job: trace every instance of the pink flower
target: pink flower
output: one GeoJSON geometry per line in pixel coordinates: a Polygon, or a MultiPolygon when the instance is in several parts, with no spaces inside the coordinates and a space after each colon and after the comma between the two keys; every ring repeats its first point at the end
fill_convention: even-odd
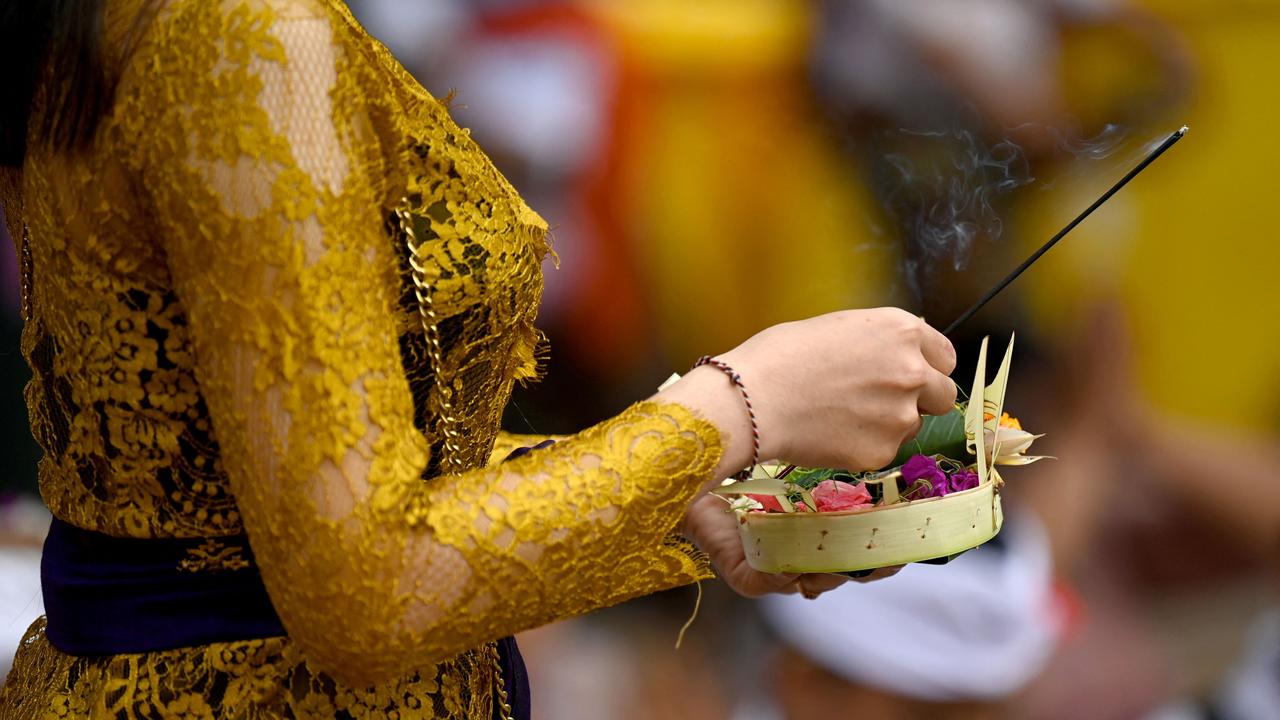
{"type": "Polygon", "coordinates": [[[854,509],[871,505],[872,497],[864,485],[860,483],[855,485],[830,479],[821,481],[811,492],[819,512],[829,512],[854,509]]]}
{"type": "Polygon", "coordinates": [[[763,507],[763,512],[783,512],[783,508],[776,497],[771,495],[751,494],[747,493],[746,496],[760,503],[763,507]]]}

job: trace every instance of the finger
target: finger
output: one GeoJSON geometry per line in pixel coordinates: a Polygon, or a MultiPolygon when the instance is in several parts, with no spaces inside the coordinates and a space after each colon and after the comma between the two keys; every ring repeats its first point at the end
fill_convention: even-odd
{"type": "Polygon", "coordinates": [[[891,577],[899,572],[904,566],[901,565],[879,568],[867,575],[855,578],[852,580],[862,583],[873,582],[891,577]]]}
{"type": "Polygon", "coordinates": [[[841,586],[851,579],[846,576],[827,574],[806,574],[801,576],[798,582],[802,593],[807,596],[811,593],[815,595],[829,591],[841,586]]]}
{"type": "Polygon", "coordinates": [[[943,415],[950,411],[955,405],[957,394],[957,387],[954,381],[950,378],[940,373],[932,373],[925,387],[921,392],[918,399],[918,408],[922,413],[930,415],[943,415]]]}
{"type": "Polygon", "coordinates": [[[764,593],[792,594],[800,591],[799,581],[800,575],[796,574],[782,574],[760,573],[755,573],[764,593]]]}
{"type": "Polygon", "coordinates": [[[956,364],[956,352],[951,342],[940,332],[922,321],[923,331],[921,338],[921,350],[927,362],[944,375],[949,375],[954,371],[956,364]]]}
{"type": "Polygon", "coordinates": [[[917,436],[923,425],[923,416],[917,416],[915,423],[907,430],[902,439],[898,444],[899,447],[904,444],[911,441],[917,436]]]}

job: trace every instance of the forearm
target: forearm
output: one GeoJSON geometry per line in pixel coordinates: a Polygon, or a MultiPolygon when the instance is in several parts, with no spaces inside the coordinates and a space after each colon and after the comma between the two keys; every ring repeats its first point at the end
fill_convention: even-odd
{"type": "Polygon", "coordinates": [[[715,369],[703,366],[692,370],[678,381],[655,395],[653,400],[678,404],[711,423],[720,433],[722,454],[714,472],[703,489],[708,490],[719,484],[722,480],[750,465],[753,457],[752,426],[743,398],[725,374],[715,369]]]}
{"type": "MultiPolygon", "coordinates": [[[[718,430],[679,406],[644,402],[613,419],[551,446],[495,467],[405,485],[393,495],[378,493],[359,504],[348,518],[330,522],[309,511],[305,503],[278,507],[269,521],[289,530],[284,542],[254,542],[270,592],[290,633],[318,666],[348,681],[367,682],[396,675],[428,661],[443,659],[488,640],[692,581],[706,572],[689,550],[667,542],[691,500],[713,480],[721,456],[718,430]]],[[[245,519],[255,526],[263,521],[256,514],[245,519]]],[[[383,486],[379,478],[370,478],[370,486],[383,486]]]]}

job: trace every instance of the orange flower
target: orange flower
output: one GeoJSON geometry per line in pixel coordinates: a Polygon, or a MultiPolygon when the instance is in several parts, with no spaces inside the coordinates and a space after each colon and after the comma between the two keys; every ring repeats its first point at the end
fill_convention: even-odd
{"type": "Polygon", "coordinates": [[[1018,430],[1022,430],[1022,426],[1017,418],[1010,416],[1007,412],[1003,412],[999,422],[999,426],[1002,427],[1018,430]]]}

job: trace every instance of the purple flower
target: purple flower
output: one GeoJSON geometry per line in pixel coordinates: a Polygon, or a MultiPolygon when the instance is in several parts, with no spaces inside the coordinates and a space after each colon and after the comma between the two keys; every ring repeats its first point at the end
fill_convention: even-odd
{"type": "Polygon", "coordinates": [[[978,486],[979,479],[977,473],[973,471],[964,470],[955,472],[951,475],[949,483],[949,492],[957,492],[974,488],[978,486]]]}
{"type": "Polygon", "coordinates": [[[904,465],[902,469],[902,477],[909,489],[921,480],[926,480],[931,490],[927,492],[920,491],[908,493],[912,499],[920,499],[926,497],[940,497],[949,492],[948,479],[945,473],[933,458],[925,455],[913,455],[904,465]]]}

